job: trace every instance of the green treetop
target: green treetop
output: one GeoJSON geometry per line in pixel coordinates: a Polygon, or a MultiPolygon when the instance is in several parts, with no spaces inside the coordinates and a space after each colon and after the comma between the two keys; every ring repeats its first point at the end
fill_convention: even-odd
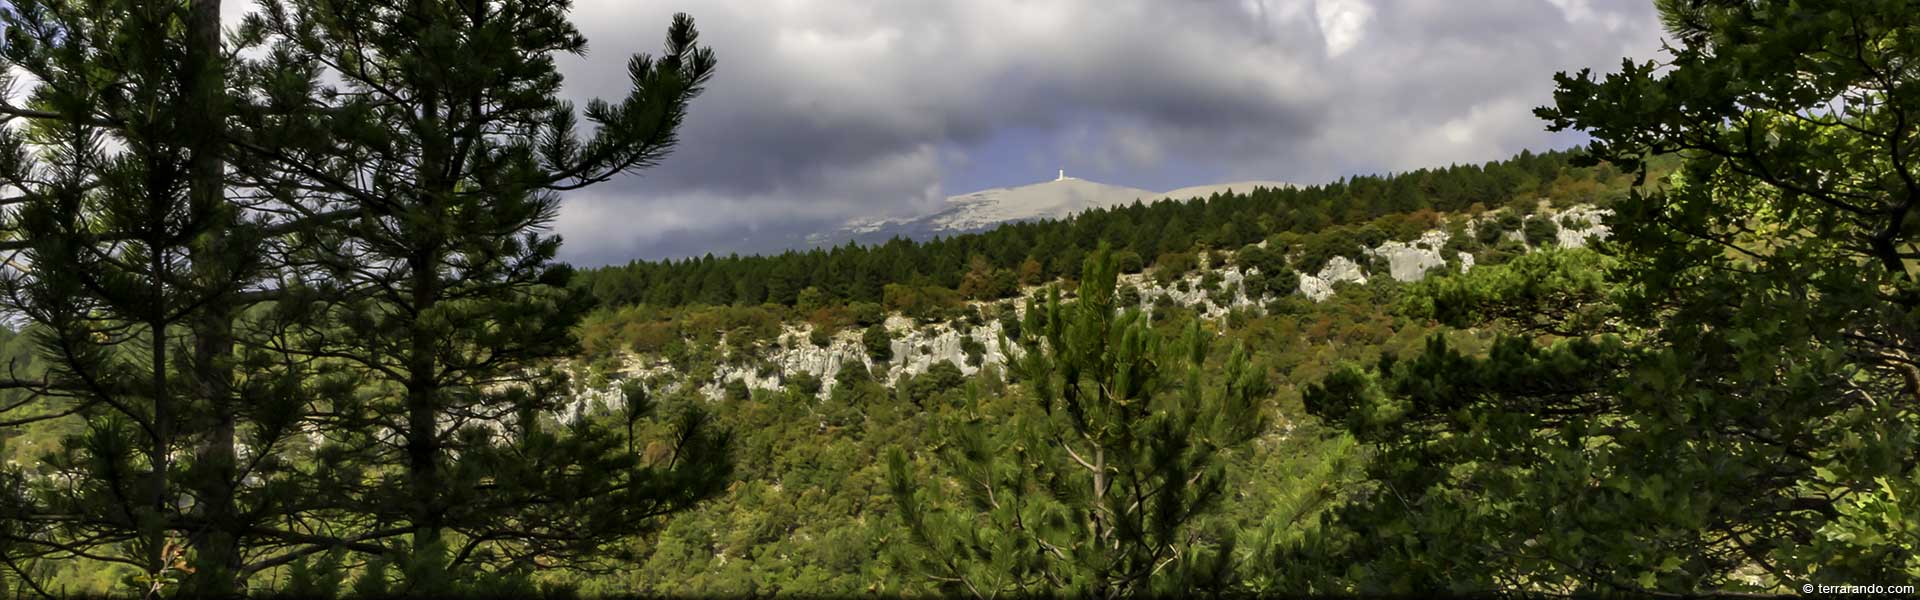
{"type": "Polygon", "coordinates": [[[1582,260],[1523,261],[1428,285],[1418,296],[1425,313],[1462,324],[1521,323],[1527,336],[1502,338],[1483,356],[1438,338],[1419,356],[1338,372],[1308,394],[1309,408],[1383,451],[1373,467],[1374,495],[1341,515],[1358,537],[1336,556],[1355,565],[1353,586],[1663,593],[1795,590],[1807,580],[1908,580],[1920,575],[1920,445],[1919,287],[1916,283],[1914,210],[1920,191],[1913,147],[1920,142],[1920,76],[1909,65],[1920,56],[1920,4],[1902,0],[1843,0],[1823,2],[1672,1],[1659,3],[1678,43],[1663,62],[1625,62],[1619,74],[1560,76],[1555,106],[1538,111],[1556,129],[1577,129],[1593,137],[1588,156],[1642,171],[1649,155],[1678,154],[1685,166],[1662,187],[1647,186],[1616,205],[1611,265],[1582,260]]]}
{"type": "Polygon", "coordinates": [[[1225,495],[1224,455],[1243,445],[1264,428],[1258,405],[1268,395],[1264,379],[1236,347],[1219,376],[1204,375],[1208,335],[1195,324],[1178,340],[1162,339],[1136,307],[1117,312],[1114,302],[1117,271],[1104,247],[1085,263],[1077,298],[1067,303],[1055,287],[1044,304],[1030,301],[1019,358],[1011,367],[1026,390],[1008,398],[983,400],[971,395],[964,416],[949,428],[934,480],[919,483],[906,453],[896,448],[889,456],[889,488],[907,525],[911,548],[901,553],[904,563],[943,590],[979,596],[1073,590],[1096,597],[1119,597],[1163,587],[1178,589],[1212,580],[1209,557],[1230,551],[1231,539],[1204,526],[1225,495]]]}

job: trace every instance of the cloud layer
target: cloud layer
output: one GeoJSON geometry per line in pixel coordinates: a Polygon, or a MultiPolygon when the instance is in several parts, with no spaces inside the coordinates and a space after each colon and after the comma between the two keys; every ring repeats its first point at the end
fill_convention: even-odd
{"type": "Polygon", "coordinates": [[[1650,2],[1635,0],[1221,0],[1217,1],[1087,0],[848,1],[844,0],[579,0],[573,17],[593,45],[590,56],[563,60],[569,94],[579,99],[620,95],[626,56],[657,50],[672,12],[690,12],[721,60],[718,78],[695,104],[676,153],[655,169],[569,196],[554,228],[567,238],[563,257],[583,265],[698,254],[769,250],[796,233],[823,229],[853,216],[911,214],[957,192],[1050,179],[1055,167],[1086,178],[1156,190],[1246,178],[1317,182],[1344,175],[1489,160],[1528,148],[1562,147],[1574,140],[1547,135],[1530,109],[1549,101],[1554,71],[1616,68],[1621,57],[1654,58],[1660,35],[1650,2]]]}

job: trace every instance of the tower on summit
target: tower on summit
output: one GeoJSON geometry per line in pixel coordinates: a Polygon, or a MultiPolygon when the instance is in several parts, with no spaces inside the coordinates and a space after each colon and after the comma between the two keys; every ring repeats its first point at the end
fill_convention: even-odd
{"type": "Polygon", "coordinates": [[[1067,179],[1064,173],[1064,169],[1060,169],[1057,177],[1056,181],[1061,181],[1067,179]]]}

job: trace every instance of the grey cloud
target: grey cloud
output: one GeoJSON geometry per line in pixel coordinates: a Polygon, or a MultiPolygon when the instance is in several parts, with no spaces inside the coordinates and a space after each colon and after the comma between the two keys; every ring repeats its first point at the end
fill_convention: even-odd
{"type": "Polygon", "coordinates": [[[1649,2],[1634,0],[1238,0],[1175,2],[1145,0],[971,1],[722,0],[580,0],[573,17],[594,46],[591,56],[563,61],[570,95],[607,97],[621,93],[626,55],[655,51],[672,12],[691,12],[721,59],[720,74],[694,107],[677,152],[658,168],[569,197],[555,228],[568,239],[564,257],[585,264],[728,251],[763,251],[776,240],[862,214],[900,214],[964,190],[948,179],[951,164],[983,158],[979,145],[1009,131],[1052,142],[1035,146],[1070,167],[1110,173],[1174,163],[1208,165],[1189,185],[1240,177],[1318,182],[1345,174],[1494,159],[1520,149],[1555,144],[1529,110],[1549,100],[1553,71],[1611,67],[1624,55],[1651,56],[1659,35],[1649,2]]]}

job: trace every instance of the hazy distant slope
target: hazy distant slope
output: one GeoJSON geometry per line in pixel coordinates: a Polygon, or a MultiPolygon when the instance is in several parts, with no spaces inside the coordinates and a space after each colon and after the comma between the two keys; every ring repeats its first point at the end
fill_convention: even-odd
{"type": "Polygon", "coordinates": [[[952,231],[974,230],[1006,222],[1066,217],[1091,208],[1117,206],[1154,196],[1154,192],[1136,188],[1111,185],[1069,177],[1047,182],[1009,188],[997,188],[948,198],[948,208],[926,218],[936,229],[952,231]]]}
{"type": "Polygon", "coordinates": [[[836,243],[844,240],[879,241],[895,236],[918,238],[987,229],[1003,223],[1065,218],[1089,209],[1124,205],[1136,201],[1150,202],[1163,198],[1179,200],[1210,196],[1217,192],[1249,192],[1257,187],[1293,187],[1287,182],[1260,180],[1193,186],[1162,193],[1137,188],[1107,184],[1066,176],[1052,181],[1006,188],[995,188],[947,198],[945,203],[932,213],[917,217],[884,219],[853,219],[837,231],[809,236],[814,243],[836,243]]]}

